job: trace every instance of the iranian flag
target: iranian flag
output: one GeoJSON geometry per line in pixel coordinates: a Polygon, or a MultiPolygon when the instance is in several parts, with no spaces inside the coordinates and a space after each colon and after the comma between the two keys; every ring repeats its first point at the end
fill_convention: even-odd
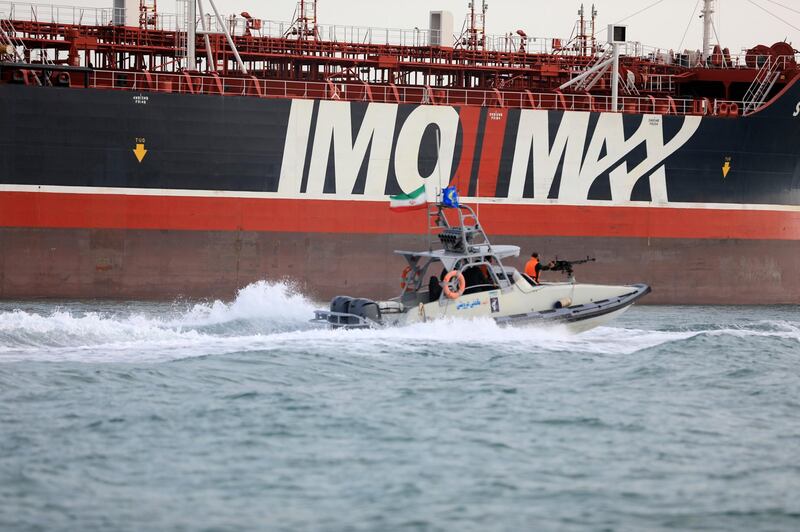
{"type": "Polygon", "coordinates": [[[423,185],[411,193],[394,196],[390,196],[390,209],[397,212],[409,211],[427,208],[427,197],[425,191],[425,186],[423,185]]]}

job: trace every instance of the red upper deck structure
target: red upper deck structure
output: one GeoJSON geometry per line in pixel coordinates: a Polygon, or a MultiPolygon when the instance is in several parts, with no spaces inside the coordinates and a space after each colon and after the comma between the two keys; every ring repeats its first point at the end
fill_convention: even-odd
{"type": "MultiPolygon", "coordinates": [[[[315,0],[300,0],[292,23],[280,23],[257,19],[248,13],[223,17],[211,0],[212,14],[197,13],[202,2],[178,2],[183,11],[177,15],[159,13],[154,0],[140,0],[136,9],[121,7],[105,9],[62,7],[0,1],[0,39],[5,60],[16,58],[19,68],[6,62],[0,74],[5,82],[135,90],[242,95],[258,97],[298,97],[388,102],[602,111],[614,111],[611,45],[599,46],[596,34],[594,5],[588,18],[582,8],[577,28],[572,39],[528,37],[522,30],[498,37],[485,34],[485,4],[471,3],[463,34],[451,37],[442,30],[397,30],[319,25],[315,0]]],[[[741,58],[718,46],[699,52],[674,53],[627,42],[619,44],[619,99],[616,110],[629,113],[738,115],[755,111],[798,72],[794,48],[786,43],[755,47],[741,58]]]]}

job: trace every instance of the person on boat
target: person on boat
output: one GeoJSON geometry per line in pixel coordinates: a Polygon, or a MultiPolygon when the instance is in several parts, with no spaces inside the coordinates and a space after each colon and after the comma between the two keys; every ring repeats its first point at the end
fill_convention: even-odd
{"type": "Polygon", "coordinates": [[[524,272],[526,276],[530,278],[536,285],[540,284],[539,277],[541,271],[550,270],[556,263],[552,261],[546,265],[541,264],[538,252],[533,252],[529,261],[526,263],[524,272]]]}
{"type": "Polygon", "coordinates": [[[494,265],[494,261],[493,257],[489,256],[484,258],[485,264],[481,265],[480,268],[481,274],[483,275],[484,279],[487,284],[491,282],[492,276],[491,278],[490,268],[494,265]]]}
{"type": "Polygon", "coordinates": [[[429,279],[429,301],[435,301],[439,299],[443,290],[443,285],[444,279],[448,271],[446,268],[443,268],[438,278],[434,274],[429,279]]]}
{"type": "Polygon", "coordinates": [[[443,289],[440,280],[435,277],[437,276],[431,276],[429,280],[429,302],[437,301],[440,297],[443,289]]]}
{"type": "Polygon", "coordinates": [[[470,266],[463,271],[466,283],[466,287],[465,294],[471,294],[486,291],[493,288],[494,284],[488,272],[488,266],[484,264],[482,265],[470,266]]]}

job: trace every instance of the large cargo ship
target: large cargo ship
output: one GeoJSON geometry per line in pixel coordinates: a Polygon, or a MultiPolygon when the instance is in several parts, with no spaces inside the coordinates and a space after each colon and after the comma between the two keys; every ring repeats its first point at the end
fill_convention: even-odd
{"type": "Polygon", "coordinates": [[[387,297],[398,291],[403,264],[390,251],[427,242],[426,213],[393,213],[387,197],[426,187],[429,196],[454,183],[498,242],[517,243],[546,257],[575,258],[594,255],[599,261],[579,273],[581,280],[611,283],[644,282],[653,286],[650,303],[800,303],[800,73],[792,45],[756,46],[740,58],[712,42],[713,0],[703,1],[705,40],[702,51],[680,53],[649,49],[625,39],[625,26],[611,26],[602,42],[596,38],[594,9],[581,18],[571,39],[534,39],[521,31],[496,38],[485,33],[485,4],[472,1],[464,30],[455,36],[448,12],[431,12],[429,30],[396,31],[319,25],[314,1],[300,1],[293,21],[282,25],[250,16],[221,16],[212,0],[208,15],[199,1],[178,2],[180,15],[161,14],[149,0],[119,0],[113,9],[69,8],[0,2],[0,298],[119,298],[232,297],[236,290],[258,279],[293,280],[305,293],[322,298],[355,290],[387,297]]]}

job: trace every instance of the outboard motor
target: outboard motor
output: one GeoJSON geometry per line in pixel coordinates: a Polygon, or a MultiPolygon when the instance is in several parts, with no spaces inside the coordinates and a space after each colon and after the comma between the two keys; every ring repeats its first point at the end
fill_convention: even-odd
{"type": "Polygon", "coordinates": [[[331,314],[327,318],[329,323],[335,328],[341,327],[350,328],[369,327],[357,318],[360,318],[371,321],[379,324],[381,320],[381,312],[377,303],[368,299],[358,299],[346,296],[337,296],[331,300],[330,310],[331,314]]]}
{"type": "Polygon", "coordinates": [[[381,312],[378,304],[372,300],[364,299],[355,299],[350,302],[349,309],[349,313],[353,314],[372,321],[378,323],[381,321],[381,312]]]}
{"type": "Polygon", "coordinates": [[[342,313],[348,313],[349,309],[349,305],[353,298],[346,296],[338,296],[331,299],[330,310],[331,312],[342,313]]]}
{"type": "MultiPolygon", "coordinates": [[[[338,296],[331,299],[330,309],[331,313],[344,314],[350,314],[350,304],[353,298],[346,296],[338,296]]],[[[328,319],[329,323],[335,326],[338,325],[348,325],[357,323],[356,319],[349,317],[343,317],[332,315],[328,319]]]]}

